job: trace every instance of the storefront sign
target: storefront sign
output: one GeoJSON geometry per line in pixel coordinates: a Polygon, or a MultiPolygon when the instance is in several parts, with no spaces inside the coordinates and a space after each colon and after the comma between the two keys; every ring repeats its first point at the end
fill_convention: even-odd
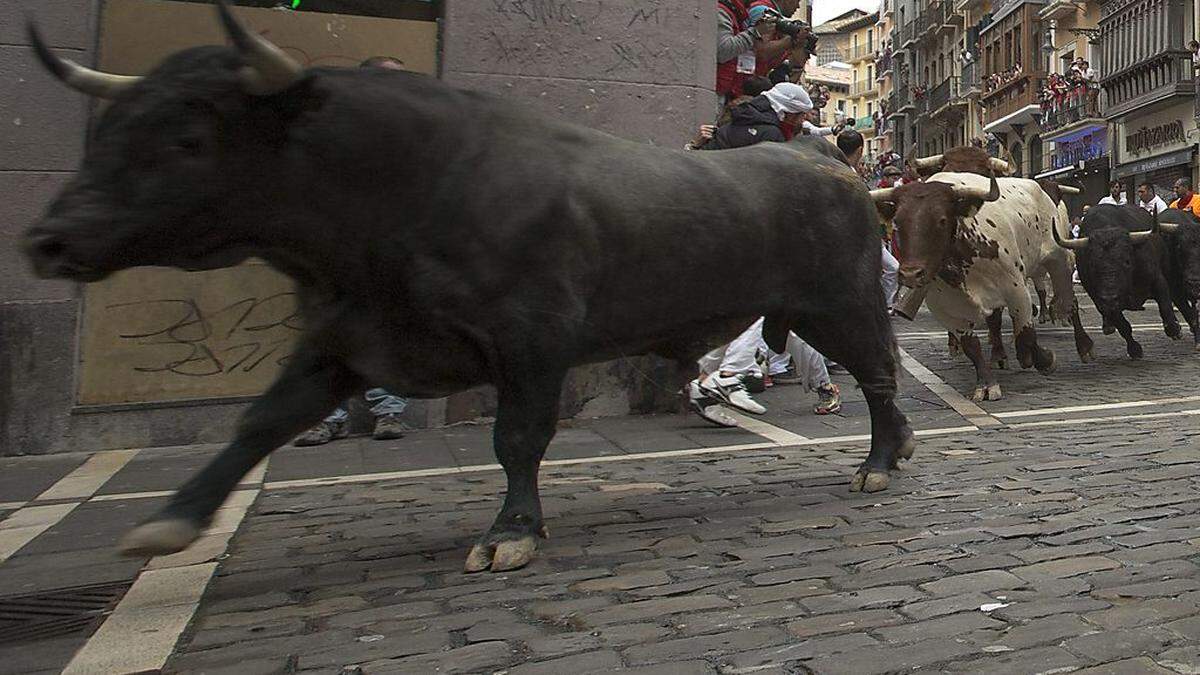
{"type": "Polygon", "coordinates": [[[1125,137],[1125,149],[1127,153],[1136,155],[1168,144],[1185,143],[1186,139],[1182,121],[1176,120],[1152,127],[1142,127],[1128,132],[1125,137]]]}
{"type": "Polygon", "coordinates": [[[1190,147],[1189,139],[1194,137],[1196,130],[1193,106],[1189,103],[1174,105],[1147,113],[1128,116],[1120,120],[1112,131],[1112,150],[1118,163],[1126,163],[1173,152],[1190,147]]]}
{"type": "Polygon", "coordinates": [[[1138,174],[1146,173],[1173,166],[1191,163],[1192,151],[1191,148],[1152,157],[1147,159],[1116,166],[1112,174],[1113,179],[1118,179],[1138,174]]]}

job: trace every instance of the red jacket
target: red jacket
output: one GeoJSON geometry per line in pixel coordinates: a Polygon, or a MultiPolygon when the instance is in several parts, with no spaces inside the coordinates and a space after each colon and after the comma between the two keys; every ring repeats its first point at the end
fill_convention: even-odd
{"type": "MultiPolygon", "coordinates": [[[[741,94],[742,83],[750,76],[737,72],[738,59],[734,58],[726,62],[717,64],[716,87],[716,93],[727,98],[732,98],[741,94]]],[[[748,9],[742,0],[718,0],[718,11],[723,13],[730,19],[735,31],[741,31],[748,28],[747,24],[749,16],[748,9]]]]}

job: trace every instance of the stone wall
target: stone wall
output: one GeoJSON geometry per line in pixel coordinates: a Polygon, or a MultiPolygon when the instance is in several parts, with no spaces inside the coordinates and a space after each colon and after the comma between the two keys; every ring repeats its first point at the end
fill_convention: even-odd
{"type": "MultiPolygon", "coordinates": [[[[57,83],[37,65],[24,33],[24,11],[34,12],[48,42],[67,57],[93,65],[100,0],[9,0],[0,7],[0,196],[0,338],[0,455],[33,454],[127,447],[151,447],[227,440],[245,401],[184,402],[167,407],[81,408],[74,405],[80,305],[78,287],[33,279],[17,247],[18,237],[70,177],[81,158],[92,103],[57,83]]],[[[441,75],[450,83],[519,98],[546,112],[634,140],[672,147],[683,145],[697,125],[711,119],[715,104],[715,25],[713,0],[445,0],[441,60],[441,75]]],[[[619,414],[665,408],[671,400],[669,367],[643,356],[576,370],[568,379],[562,410],[564,416],[619,414]]],[[[408,415],[410,425],[431,426],[494,413],[494,394],[478,390],[441,401],[415,402],[408,415]]]]}

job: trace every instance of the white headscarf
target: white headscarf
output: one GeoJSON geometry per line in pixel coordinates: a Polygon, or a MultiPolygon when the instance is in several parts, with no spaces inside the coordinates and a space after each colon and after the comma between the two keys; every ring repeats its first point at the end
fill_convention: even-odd
{"type": "Polygon", "coordinates": [[[805,113],[814,109],[811,99],[802,86],[789,82],[780,82],[764,94],[781,120],[785,114],[805,113]]]}

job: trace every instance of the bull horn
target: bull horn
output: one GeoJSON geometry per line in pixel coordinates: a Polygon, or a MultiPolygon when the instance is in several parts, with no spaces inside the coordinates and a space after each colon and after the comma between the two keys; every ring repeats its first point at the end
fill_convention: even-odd
{"type": "Polygon", "coordinates": [[[933,156],[915,159],[913,162],[915,169],[924,170],[937,167],[938,169],[944,165],[944,155],[939,154],[933,156]]]}
{"type": "Polygon", "coordinates": [[[998,182],[994,174],[990,178],[989,188],[985,189],[971,186],[961,185],[952,185],[954,195],[959,199],[976,199],[988,202],[992,202],[999,199],[1000,193],[998,182]]]}
{"type": "Polygon", "coordinates": [[[891,201],[892,199],[895,188],[881,188],[870,190],[870,197],[876,202],[882,202],[891,201]]]}
{"type": "Polygon", "coordinates": [[[1180,227],[1180,223],[1158,223],[1157,228],[1163,232],[1167,233],[1172,234],[1176,233],[1180,227]]]}
{"type": "Polygon", "coordinates": [[[1059,185],[1059,189],[1062,194],[1071,195],[1076,195],[1081,194],[1082,190],[1080,188],[1071,186],[1059,185]]]}
{"type": "Polygon", "coordinates": [[[300,80],[303,72],[303,66],[289,56],[278,47],[261,36],[249,30],[233,16],[228,4],[228,0],[217,0],[218,13],[227,34],[248,65],[242,72],[243,85],[246,92],[255,95],[272,95],[288,89],[300,80]]]}
{"type": "Polygon", "coordinates": [[[1134,243],[1139,243],[1147,240],[1155,234],[1158,227],[1157,223],[1155,228],[1147,231],[1133,231],[1129,233],[1130,240],[1134,243]]]}
{"type": "Polygon", "coordinates": [[[1085,248],[1088,243],[1088,237],[1077,238],[1064,241],[1059,234],[1057,227],[1057,223],[1052,222],[1051,229],[1055,243],[1059,246],[1066,249],[1077,250],[1085,248]]]}
{"type": "Polygon", "coordinates": [[[46,45],[33,21],[29,20],[27,24],[27,33],[36,55],[42,64],[58,79],[74,89],[90,96],[111,100],[143,78],[139,76],[130,76],[116,75],[90,69],[57,55],[46,45]]]}
{"type": "Polygon", "coordinates": [[[1010,171],[1009,163],[1003,159],[995,158],[989,158],[988,161],[989,168],[995,173],[1003,175],[1008,175],[1010,171]]]}

